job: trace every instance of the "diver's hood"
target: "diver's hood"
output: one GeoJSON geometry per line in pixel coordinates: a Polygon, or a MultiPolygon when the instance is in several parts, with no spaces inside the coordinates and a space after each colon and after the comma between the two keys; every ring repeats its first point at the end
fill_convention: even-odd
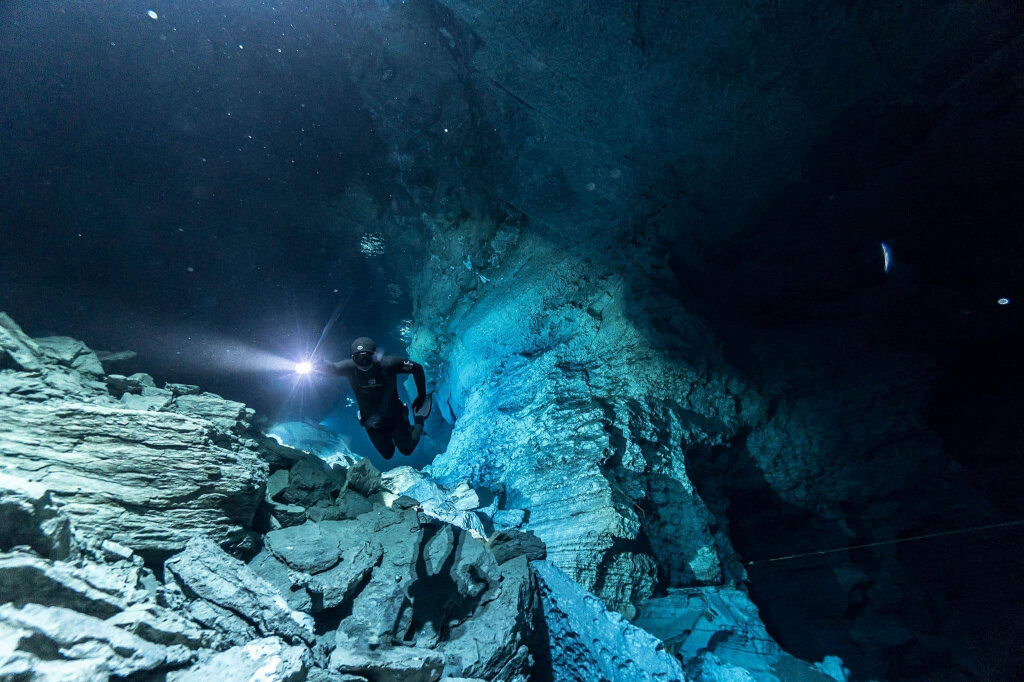
{"type": "Polygon", "coordinates": [[[359,337],[353,341],[350,349],[352,358],[359,370],[363,371],[367,371],[372,368],[376,360],[375,355],[376,347],[372,339],[368,337],[359,337]]]}
{"type": "Polygon", "coordinates": [[[372,339],[368,337],[360,337],[353,340],[350,350],[350,354],[353,355],[360,352],[368,352],[372,354],[376,351],[376,346],[372,339]]]}

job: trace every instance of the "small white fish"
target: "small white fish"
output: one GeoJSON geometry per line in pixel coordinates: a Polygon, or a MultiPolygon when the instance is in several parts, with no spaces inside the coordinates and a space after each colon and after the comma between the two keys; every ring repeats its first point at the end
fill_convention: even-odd
{"type": "Polygon", "coordinates": [[[883,268],[886,273],[890,272],[892,267],[892,248],[885,242],[881,242],[881,246],[883,258],[883,268]]]}
{"type": "Polygon", "coordinates": [[[148,10],[147,14],[151,19],[156,20],[159,18],[157,12],[151,9],[149,10],[148,10]]]}

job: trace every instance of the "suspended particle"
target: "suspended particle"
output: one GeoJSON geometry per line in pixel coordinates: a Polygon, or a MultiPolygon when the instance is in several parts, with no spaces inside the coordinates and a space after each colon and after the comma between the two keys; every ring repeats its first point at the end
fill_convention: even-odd
{"type": "Polygon", "coordinates": [[[1002,297],[1004,298],[998,298],[997,303],[1002,306],[1008,305],[1010,303],[1010,299],[1008,298],[1002,297]]]}
{"type": "Polygon", "coordinates": [[[883,259],[883,268],[886,273],[890,272],[892,267],[892,248],[885,242],[881,242],[881,246],[883,259]]]}
{"type": "Polygon", "coordinates": [[[147,11],[147,15],[153,20],[157,20],[159,18],[157,12],[151,9],[147,11]]]}

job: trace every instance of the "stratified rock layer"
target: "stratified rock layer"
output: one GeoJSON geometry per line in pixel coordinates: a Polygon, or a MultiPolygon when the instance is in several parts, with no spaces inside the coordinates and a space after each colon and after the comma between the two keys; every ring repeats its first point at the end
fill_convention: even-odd
{"type": "Polygon", "coordinates": [[[113,381],[109,391],[98,362],[85,361],[91,352],[76,346],[76,354],[46,352],[4,315],[0,316],[0,367],[13,365],[14,369],[0,372],[0,454],[0,472],[40,484],[46,489],[77,528],[148,554],[164,555],[182,548],[192,535],[202,534],[227,547],[252,547],[255,538],[250,526],[265,485],[267,468],[246,433],[251,412],[242,405],[208,394],[187,396],[154,387],[151,379],[143,376],[132,382],[113,381]],[[131,398],[154,398],[161,406],[159,411],[133,405],[131,398]]]}
{"type": "MultiPolygon", "coordinates": [[[[104,376],[83,345],[60,338],[44,353],[6,318],[0,318],[0,405],[12,419],[0,442],[13,451],[0,476],[0,517],[17,525],[0,530],[0,677],[22,680],[49,681],[261,679],[270,682],[433,682],[440,679],[509,682],[537,680],[684,680],[682,659],[709,682],[726,671],[772,682],[778,663],[817,673],[773,644],[742,591],[705,588],[716,609],[696,610],[671,598],[646,601],[647,626],[673,643],[671,654],[655,636],[630,624],[545,559],[549,548],[528,522],[534,513],[511,488],[475,487],[462,478],[443,485],[421,472],[403,468],[384,476],[365,460],[317,456],[250,431],[245,407],[177,383],[161,389],[145,374],[104,376]],[[183,491],[171,506],[165,493],[143,496],[137,489],[161,452],[171,481],[183,491]],[[195,476],[226,485],[226,495],[194,494],[195,476]],[[729,658],[726,645],[755,643],[761,648],[747,656],[729,658]],[[707,620],[710,636],[687,636],[694,619],[707,620]],[[247,515],[233,520],[218,504],[240,503],[247,515]]],[[[616,563],[602,578],[626,604],[637,591],[632,562],[647,569],[655,556],[642,547],[609,554],[616,563]]],[[[573,539],[577,559],[594,551],[578,529],[558,534],[554,509],[536,526],[558,542],[573,539]]],[[[601,521],[637,520],[600,496],[586,518],[601,521]]],[[[601,469],[578,480],[599,490],[611,481],[601,469]]],[[[629,442],[615,442],[620,454],[660,463],[657,453],[631,453],[629,442]]],[[[582,505],[573,481],[564,481],[564,501],[582,505]]],[[[642,467],[639,494],[660,494],[642,467]]],[[[670,522],[706,538],[688,516],[670,522]]],[[[681,504],[658,515],[662,524],[687,508],[681,504]]],[[[715,553],[711,553],[693,570],[714,571],[715,553]]],[[[553,426],[534,414],[533,428],[553,426]]],[[[667,541],[649,525],[639,530],[667,541]]]]}

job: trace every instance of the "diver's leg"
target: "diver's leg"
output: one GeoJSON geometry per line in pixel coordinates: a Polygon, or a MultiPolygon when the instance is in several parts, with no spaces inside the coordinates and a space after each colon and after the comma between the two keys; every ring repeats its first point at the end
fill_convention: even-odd
{"type": "Polygon", "coordinates": [[[392,435],[390,431],[378,429],[366,429],[366,433],[375,447],[385,460],[390,459],[394,453],[395,446],[392,440],[392,435]]]}
{"type": "Polygon", "coordinates": [[[422,431],[422,425],[418,424],[414,427],[410,426],[407,415],[403,413],[396,418],[394,430],[392,434],[395,445],[398,447],[399,451],[406,455],[411,454],[417,445],[422,431]]]}

